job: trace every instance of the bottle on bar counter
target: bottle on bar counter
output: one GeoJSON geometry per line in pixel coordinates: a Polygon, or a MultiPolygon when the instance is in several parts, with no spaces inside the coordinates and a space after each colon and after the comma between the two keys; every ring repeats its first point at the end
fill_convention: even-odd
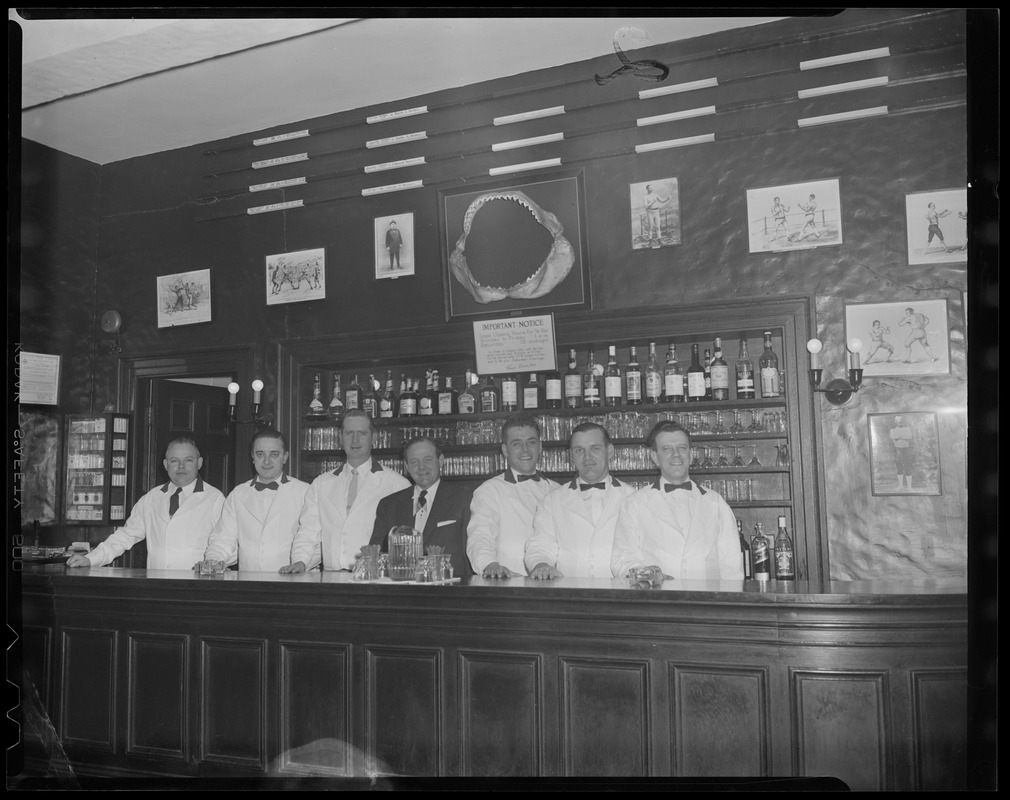
{"type": "Polygon", "coordinates": [[[501,402],[501,410],[508,412],[516,411],[519,407],[519,387],[517,375],[509,374],[502,377],[501,382],[501,390],[500,394],[501,402]]]}
{"type": "Polygon", "coordinates": [[[675,343],[670,343],[664,373],[664,382],[665,400],[669,403],[681,403],[686,401],[686,378],[677,360],[676,353],[676,347],[675,343]]]}
{"type": "Polygon", "coordinates": [[[605,405],[609,407],[614,407],[622,405],[622,386],[621,371],[616,358],[616,346],[610,345],[608,351],[608,362],[605,369],[604,378],[604,383],[605,405]]]}
{"type": "Polygon", "coordinates": [[[705,348],[703,365],[705,386],[705,393],[704,400],[712,400],[711,364],[712,360],[711,351],[705,348]]]}
{"type": "Polygon", "coordinates": [[[494,376],[490,374],[485,377],[485,382],[480,389],[480,409],[481,413],[494,413],[502,410],[502,402],[501,393],[494,380],[494,376]]]}
{"type": "Polygon", "coordinates": [[[437,407],[436,412],[438,415],[459,414],[459,393],[453,388],[451,376],[446,376],[444,388],[437,391],[437,407]]]}
{"type": "Polygon", "coordinates": [[[374,375],[370,374],[368,382],[364,389],[362,400],[362,407],[368,414],[371,419],[377,418],[379,413],[379,398],[376,390],[377,384],[374,375]]]}
{"type": "Polygon", "coordinates": [[[779,364],[778,358],[772,347],[772,335],[770,331],[764,331],[764,351],[759,361],[762,397],[778,397],[781,393],[780,385],[779,364]]]}
{"type": "Polygon", "coordinates": [[[795,574],[793,542],[788,532],[785,516],[778,516],[778,529],[774,544],[775,564],[775,576],[777,580],[795,580],[795,574]]]}
{"type": "Polygon", "coordinates": [[[358,376],[355,375],[351,385],[347,389],[345,393],[345,406],[346,410],[358,409],[362,408],[363,390],[358,381],[358,376]]]}
{"type": "Polygon", "coordinates": [[[391,418],[395,417],[398,411],[398,398],[394,390],[394,384],[391,370],[387,370],[385,389],[379,399],[379,414],[380,418],[391,418]]]}
{"type": "Polygon", "coordinates": [[[530,373],[529,380],[523,388],[522,408],[525,410],[535,410],[543,408],[545,403],[545,392],[538,382],[536,373],[530,373]]]}
{"type": "Polygon", "coordinates": [[[638,405],[642,403],[642,376],[641,367],[637,358],[637,351],[636,346],[631,345],[629,349],[629,361],[625,370],[625,400],[628,405],[638,405]]]}
{"type": "Polygon", "coordinates": [[[729,400],[729,369],[728,364],[723,357],[721,338],[716,337],[714,341],[714,353],[710,368],[712,392],[712,400],[729,400]]]}
{"type": "Polygon", "coordinates": [[[754,534],[751,541],[751,547],[753,575],[754,579],[761,581],[767,581],[771,578],[770,543],[763,531],[763,525],[760,521],[754,525],[754,534]]]}
{"type": "Polygon", "coordinates": [[[460,414],[472,414],[476,413],[479,406],[477,392],[474,386],[474,377],[471,370],[467,369],[465,373],[465,386],[458,399],[458,408],[460,414]]]}
{"type": "Polygon", "coordinates": [[[645,368],[644,388],[645,402],[649,404],[656,404],[662,402],[664,378],[659,368],[656,356],[656,349],[655,342],[650,342],[649,347],[649,358],[645,368]]]}
{"type": "Polygon", "coordinates": [[[569,352],[569,360],[568,369],[564,378],[564,407],[570,409],[577,409],[582,407],[583,401],[583,393],[582,376],[578,369],[577,364],[576,351],[573,347],[569,352]]]}
{"type": "Polygon", "coordinates": [[[749,580],[753,578],[752,554],[750,544],[748,543],[743,531],[743,525],[741,520],[737,519],[737,527],[744,573],[744,579],[749,580]]]}
{"type": "Polygon", "coordinates": [[[419,398],[418,393],[414,390],[413,379],[407,378],[405,382],[405,389],[400,393],[399,404],[399,417],[413,417],[418,415],[419,398]]]}
{"type": "Polygon", "coordinates": [[[739,354],[736,364],[736,395],[738,400],[755,400],[755,391],[753,363],[749,356],[747,339],[741,336],[739,354]]]}
{"type": "Polygon", "coordinates": [[[435,408],[437,404],[436,386],[437,372],[433,370],[426,370],[426,385],[424,391],[419,393],[418,412],[419,416],[430,416],[435,414],[435,408]]]}
{"type": "Polygon", "coordinates": [[[696,343],[692,345],[692,359],[687,371],[687,400],[693,402],[705,400],[706,395],[706,388],[705,371],[701,364],[699,356],[699,347],[696,343]]]}
{"type": "Polygon", "coordinates": [[[329,416],[335,420],[341,420],[344,410],[344,404],[341,399],[341,383],[339,373],[334,373],[332,381],[332,396],[329,404],[328,411],[329,416]]]}
{"type": "Polygon", "coordinates": [[[544,393],[544,401],[546,409],[558,409],[562,407],[564,394],[563,387],[563,382],[559,371],[556,369],[545,376],[544,393]]]}
{"type": "Polygon", "coordinates": [[[587,408],[600,408],[602,404],[601,390],[602,376],[598,373],[594,352],[591,348],[587,353],[586,367],[583,373],[583,406],[587,408]]]}

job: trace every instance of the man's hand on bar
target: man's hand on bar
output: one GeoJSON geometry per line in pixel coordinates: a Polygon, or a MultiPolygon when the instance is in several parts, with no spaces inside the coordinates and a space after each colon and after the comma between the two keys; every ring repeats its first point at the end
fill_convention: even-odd
{"type": "Polygon", "coordinates": [[[300,573],[306,571],[306,564],[301,561],[297,561],[291,564],[283,566],[279,569],[279,573],[284,574],[300,573]]]}
{"type": "Polygon", "coordinates": [[[67,567],[73,568],[86,567],[91,567],[91,562],[85,555],[77,553],[71,556],[67,562],[67,567]]]}
{"type": "Polygon", "coordinates": [[[482,577],[486,579],[507,579],[517,575],[508,568],[502,565],[497,562],[493,562],[486,566],[482,572],[482,577]]]}
{"type": "Polygon", "coordinates": [[[530,574],[531,578],[539,580],[550,580],[565,577],[559,570],[545,562],[541,562],[534,567],[530,574]]]}

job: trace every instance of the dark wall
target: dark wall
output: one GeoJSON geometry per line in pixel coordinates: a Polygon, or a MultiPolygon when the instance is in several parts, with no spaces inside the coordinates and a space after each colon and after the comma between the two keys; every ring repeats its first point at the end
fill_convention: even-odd
{"type": "MultiPolygon", "coordinates": [[[[118,308],[125,316],[123,356],[163,354],[254,343],[266,383],[265,404],[276,402],[276,343],[330,334],[438,324],[445,319],[438,190],[484,183],[492,166],[557,157],[584,176],[588,259],[594,308],[611,309],[802,293],[817,297],[818,328],[829,364],[840,364],[844,302],[943,297],[949,299],[952,375],[916,382],[894,380],[869,386],[844,410],[823,406],[824,466],[844,466],[858,478],[826,487],[826,515],[835,576],[869,578],[898,571],[910,578],[939,571],[963,574],[966,547],[963,487],[966,382],[962,306],[964,265],[908,266],[904,205],[906,193],[966,185],[964,14],[856,9],[828,19],[794,20],[635,52],[670,65],[669,85],[718,77],[719,89],[676,94],[645,102],[636,93],[655,86],[627,74],[601,87],[592,76],[609,74],[620,64],[614,56],[315,120],[297,121],[279,129],[106,165],[101,170],[99,242],[82,203],[60,199],[73,212],[59,252],[45,262],[68,316],[59,329],[93,330],[95,309],[118,308]],[[909,409],[955,408],[946,428],[950,492],[939,504],[891,497],[883,526],[865,474],[866,412],[909,409]],[[843,244],[773,255],[748,253],[746,190],[830,178],[840,181],[843,244]],[[656,250],[631,249],[628,184],[673,177],[678,179],[684,243],[656,250]],[[325,300],[266,306],[265,255],[325,247],[328,291],[325,300]],[[155,299],[157,276],[210,268],[213,298],[211,323],[158,329],[155,299]],[[416,276],[393,281],[374,279],[373,218],[413,212],[416,276]],[[890,57],[808,73],[795,68],[803,60],[887,46],[890,57]],[[887,75],[888,87],[798,101],[801,88],[887,75]],[[798,129],[797,118],[887,104],[885,117],[798,129]],[[634,118],[716,104],[718,114],[637,130],[634,118]],[[874,556],[897,515],[944,546],[907,541],[907,530],[884,549],[894,557],[874,556]],[[634,155],[635,143],[698,135],[714,131],[715,142],[634,155]],[[565,142],[492,154],[491,143],[565,130],[565,142]],[[490,126],[494,117],[562,105],[568,113],[516,126],[490,126]],[[366,175],[362,166],[424,154],[427,166],[366,175]],[[367,116],[423,105],[439,110],[374,126],[358,124],[367,116]],[[364,142],[421,130],[430,134],[423,143],[369,150],[364,142]],[[304,175],[318,176],[305,186],[250,194],[245,186],[304,175]],[[252,138],[306,128],[315,132],[306,139],[251,149],[252,138]],[[423,178],[424,188],[362,198],[362,188],[423,178]],[[307,151],[310,161],[254,172],[251,161],[307,151]],[[249,216],[246,207],[303,198],[305,208],[249,216]],[[77,242],[89,253],[88,282],[65,257],[77,242]],[[854,505],[862,510],[854,523],[847,515],[854,505]]],[[[80,400],[114,372],[106,358],[70,379],[80,400]]],[[[81,191],[70,175],[52,175],[55,195],[81,191]]],[[[25,160],[46,162],[54,156],[40,148],[29,148],[25,160]]],[[[91,179],[88,198],[94,200],[98,181],[91,179]]]]}

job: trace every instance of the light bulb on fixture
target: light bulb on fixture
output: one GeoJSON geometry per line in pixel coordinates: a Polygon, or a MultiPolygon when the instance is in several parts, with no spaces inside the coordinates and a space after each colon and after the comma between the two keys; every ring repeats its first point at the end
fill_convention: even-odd
{"type": "Polygon", "coordinates": [[[831,379],[824,388],[820,387],[823,371],[820,365],[820,354],[823,348],[823,343],[818,339],[814,338],[809,340],[806,345],[810,358],[809,376],[811,385],[814,391],[824,393],[827,400],[834,405],[841,405],[847,402],[859,388],[861,384],[863,371],[860,367],[859,354],[863,347],[863,341],[857,337],[853,337],[848,342],[847,346],[850,354],[848,361],[848,372],[849,380],[839,379],[831,379]]]}
{"type": "Polygon", "coordinates": [[[256,379],[250,384],[253,390],[252,419],[248,420],[236,420],[237,395],[240,390],[240,384],[234,381],[230,382],[227,387],[229,395],[229,403],[227,420],[229,427],[231,423],[244,423],[248,422],[258,427],[272,424],[272,415],[261,416],[260,409],[261,393],[264,387],[263,381],[256,379]]]}

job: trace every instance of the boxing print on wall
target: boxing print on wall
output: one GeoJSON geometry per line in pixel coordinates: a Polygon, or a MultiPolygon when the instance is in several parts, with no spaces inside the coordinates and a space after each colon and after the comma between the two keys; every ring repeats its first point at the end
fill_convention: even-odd
{"type": "Polygon", "coordinates": [[[375,279],[396,278],[415,275],[413,213],[400,213],[387,216],[374,218],[375,279]]]}
{"type": "Polygon", "coordinates": [[[937,375],[950,373],[950,353],[946,299],[916,300],[883,303],[849,304],[845,305],[845,342],[859,339],[862,344],[860,358],[864,381],[867,377],[937,375]]]}
{"type": "Polygon", "coordinates": [[[968,232],[967,189],[947,189],[910,193],[905,196],[907,249],[909,265],[967,262],[968,232]]]}
{"type": "Polygon", "coordinates": [[[210,269],[205,269],[157,277],[158,328],[171,327],[211,321],[211,296],[210,269]]]}
{"type": "Polygon", "coordinates": [[[681,215],[678,182],[677,178],[666,178],[630,184],[631,238],[633,249],[655,249],[682,244],[681,225],[681,215]]]}
{"type": "Polygon", "coordinates": [[[746,190],[750,253],[787,251],[842,244],[842,232],[839,179],[829,179],[746,190]]]}
{"type": "Polygon", "coordinates": [[[325,275],[325,248],[313,249],[266,256],[266,291],[267,305],[298,302],[326,298],[325,275]]]}
{"type": "Polygon", "coordinates": [[[581,170],[546,176],[515,177],[439,191],[439,210],[443,256],[443,280],[447,320],[460,316],[489,315],[551,307],[591,308],[583,175],[581,170]]]}
{"type": "Polygon", "coordinates": [[[936,414],[931,412],[902,412],[898,413],[868,413],[871,478],[871,491],[873,496],[890,495],[941,495],[940,449],[936,414]]]}

